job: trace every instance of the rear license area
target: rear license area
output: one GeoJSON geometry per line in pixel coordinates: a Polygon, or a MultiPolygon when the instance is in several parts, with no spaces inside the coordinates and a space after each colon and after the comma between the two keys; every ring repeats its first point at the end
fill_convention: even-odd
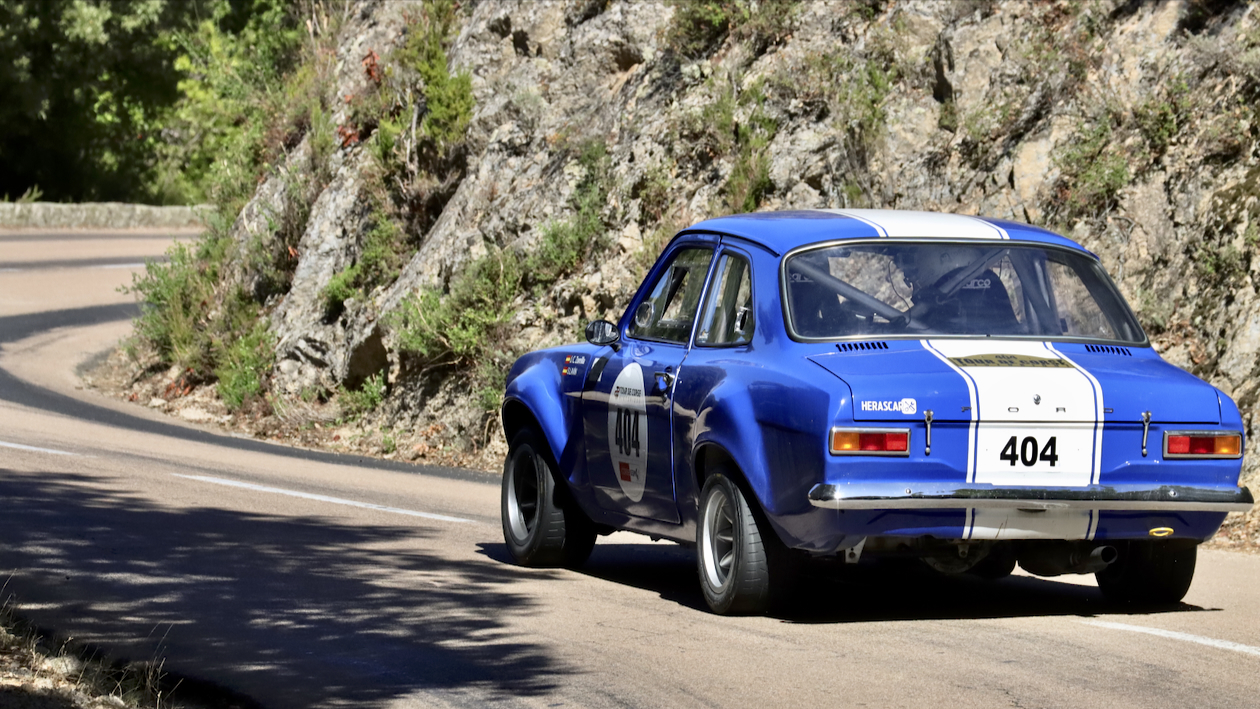
{"type": "Polygon", "coordinates": [[[969,482],[1014,487],[1037,486],[1069,487],[1090,485],[1094,474],[1096,454],[1096,425],[1092,423],[1042,424],[1035,426],[1024,424],[997,422],[979,422],[976,426],[976,441],[969,482]]]}

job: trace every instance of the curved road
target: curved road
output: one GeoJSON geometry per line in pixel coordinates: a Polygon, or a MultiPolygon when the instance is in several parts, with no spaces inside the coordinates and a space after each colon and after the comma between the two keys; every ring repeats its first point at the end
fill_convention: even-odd
{"type": "Polygon", "coordinates": [[[80,389],[75,368],[128,333],[135,305],[115,290],[145,257],[158,257],[171,238],[152,234],[0,234],[0,575],[35,622],[132,660],[163,659],[166,671],[219,684],[237,695],[234,706],[296,707],[529,706],[649,707],[774,706],[1255,706],[1260,700],[1260,556],[1202,551],[1197,579],[1183,605],[1157,613],[1133,613],[1104,603],[1089,577],[1041,579],[1018,575],[994,584],[898,569],[855,567],[818,575],[807,598],[789,616],[722,619],[704,611],[690,552],[623,533],[603,539],[582,572],[525,570],[507,564],[499,527],[497,480],[482,473],[396,464],[290,449],[224,435],[80,389]]]}

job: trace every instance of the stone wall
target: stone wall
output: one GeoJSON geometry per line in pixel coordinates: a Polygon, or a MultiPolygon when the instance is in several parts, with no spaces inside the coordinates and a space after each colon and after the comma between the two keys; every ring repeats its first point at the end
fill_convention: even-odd
{"type": "Polygon", "coordinates": [[[156,206],[120,203],[87,203],[71,204],[38,202],[22,203],[0,202],[0,228],[13,229],[182,229],[198,229],[204,226],[203,216],[213,208],[208,205],[192,206],[156,206]]]}

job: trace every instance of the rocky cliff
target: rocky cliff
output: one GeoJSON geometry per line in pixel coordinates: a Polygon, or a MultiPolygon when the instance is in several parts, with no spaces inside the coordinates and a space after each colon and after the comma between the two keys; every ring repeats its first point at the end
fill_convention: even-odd
{"type": "Polygon", "coordinates": [[[281,289],[254,288],[275,348],[262,385],[272,418],[319,423],[342,443],[414,459],[462,450],[491,470],[505,447],[495,436],[493,390],[516,352],[578,339],[585,320],[619,314],[648,263],[675,229],[708,216],[739,211],[825,207],[872,207],[939,210],[1028,221],[1063,231],[1100,255],[1164,356],[1236,397],[1254,433],[1260,389],[1259,155],[1260,13],[1248,3],[1206,0],[792,2],[482,1],[451,8],[440,3],[360,2],[351,5],[336,34],[335,61],[324,90],[331,119],[311,125],[237,218],[229,232],[238,246],[224,281],[255,285],[266,275],[246,255],[252,242],[281,239],[294,192],[308,195],[284,247],[292,258],[281,289]],[[317,413],[342,400],[341,416],[317,413]],[[359,419],[344,415],[353,399],[359,419]]]}

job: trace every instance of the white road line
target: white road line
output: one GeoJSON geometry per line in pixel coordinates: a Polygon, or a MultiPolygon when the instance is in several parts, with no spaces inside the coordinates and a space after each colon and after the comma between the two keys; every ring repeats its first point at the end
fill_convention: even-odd
{"type": "Polygon", "coordinates": [[[39,452],[56,455],[73,456],[77,456],[78,454],[64,451],[56,450],[0,441],[0,447],[2,447],[35,452],[39,452]]]}
{"type": "Polygon", "coordinates": [[[1149,634],[1170,639],[1179,640],[1242,653],[1260,657],[1260,647],[1253,646],[1201,636],[1173,631],[1106,621],[1091,620],[1079,622],[1098,627],[1149,634]]]}
{"type": "Polygon", "coordinates": [[[177,477],[215,484],[295,497],[299,498],[398,514],[446,522],[466,523],[474,521],[463,518],[396,508],[321,495],[307,493],[206,476],[200,476],[172,474],[177,477]]]}

